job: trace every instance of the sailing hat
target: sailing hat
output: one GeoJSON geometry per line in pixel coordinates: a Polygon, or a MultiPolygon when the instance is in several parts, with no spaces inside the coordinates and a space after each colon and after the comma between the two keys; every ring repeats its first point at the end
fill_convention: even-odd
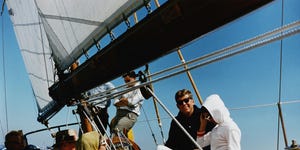
{"type": "Polygon", "coordinates": [[[66,129],[68,130],[63,130],[56,133],[55,138],[55,142],[56,140],[55,146],[59,146],[61,144],[65,142],[75,142],[79,139],[78,138],[76,131],[72,129],[66,129]]]}

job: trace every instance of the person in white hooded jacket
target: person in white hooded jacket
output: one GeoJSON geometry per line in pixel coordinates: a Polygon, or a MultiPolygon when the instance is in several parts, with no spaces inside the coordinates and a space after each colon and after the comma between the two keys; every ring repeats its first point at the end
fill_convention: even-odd
{"type": "Polygon", "coordinates": [[[208,97],[202,105],[200,118],[201,122],[199,130],[197,133],[197,141],[200,146],[203,147],[207,145],[211,145],[211,150],[240,150],[241,132],[238,126],[232,119],[228,110],[224,104],[221,98],[217,94],[213,94],[208,97]],[[217,125],[211,131],[205,134],[205,129],[207,122],[213,122],[217,125]]]}

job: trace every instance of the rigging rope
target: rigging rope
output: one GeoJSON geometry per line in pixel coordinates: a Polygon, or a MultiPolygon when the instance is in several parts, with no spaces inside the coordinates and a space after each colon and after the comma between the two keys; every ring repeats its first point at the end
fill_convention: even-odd
{"type": "MultiPolygon", "coordinates": [[[[280,122],[282,127],[284,139],[285,145],[285,147],[288,147],[288,144],[286,132],[283,118],[281,106],[280,102],[281,102],[282,83],[282,64],[283,60],[282,56],[283,50],[282,51],[283,43],[282,38],[280,41],[280,54],[279,73],[279,83],[278,88],[279,86],[278,93],[278,127],[277,144],[277,149],[279,150],[279,130],[280,122]]],[[[281,9],[282,10],[281,17],[281,27],[283,26],[284,12],[284,0],[282,0],[281,9]]]]}
{"type": "MultiPolygon", "coordinates": [[[[250,106],[239,107],[231,108],[227,108],[231,111],[238,111],[242,110],[253,109],[267,107],[277,106],[279,104],[277,103],[271,103],[267,104],[254,105],[250,106]]],[[[281,102],[280,101],[280,105],[290,104],[299,103],[300,103],[300,100],[287,100],[289,101],[281,102]]],[[[168,119],[170,119],[170,117],[162,117],[161,119],[163,120],[168,119]]],[[[157,120],[155,119],[148,119],[149,122],[157,120]]],[[[138,120],[140,121],[136,121],[139,122],[145,122],[148,120],[138,120]]]]}
{"type": "Polygon", "coordinates": [[[6,0],[3,0],[2,4],[1,13],[1,17],[4,11],[4,8],[6,0]]]}
{"type": "MultiPolygon", "coordinates": [[[[279,104],[277,103],[271,103],[269,104],[263,104],[250,106],[242,107],[233,108],[229,108],[229,110],[241,110],[255,108],[266,107],[275,106],[279,104]]],[[[292,101],[280,102],[280,105],[285,104],[296,103],[300,103],[300,100],[296,100],[292,101]]]]}
{"type": "Polygon", "coordinates": [[[146,122],[149,128],[154,141],[157,146],[158,144],[153,131],[149,122],[148,116],[147,115],[145,111],[143,106],[141,104],[142,111],[143,109],[143,113],[145,116],[146,122]]]}
{"type": "MultiPolygon", "coordinates": [[[[2,56],[3,60],[2,58],[3,63],[2,61],[3,69],[3,78],[4,84],[3,82],[4,90],[4,102],[5,110],[6,126],[6,132],[8,132],[8,116],[7,101],[6,85],[6,75],[5,60],[5,48],[4,43],[5,45],[4,34],[4,17],[2,16],[2,56]]],[[[4,6],[4,2],[5,2],[4,0],[3,4],[4,6]]],[[[2,12],[1,14],[2,15],[2,12]]]]}
{"type": "MultiPolygon", "coordinates": [[[[157,120],[159,128],[160,128],[160,131],[162,138],[163,143],[165,143],[165,139],[163,131],[162,126],[161,118],[159,112],[156,101],[154,97],[152,97],[153,102],[155,110],[157,120]]],[[[146,71],[147,76],[151,75],[150,74],[150,72],[148,68],[146,71]]],[[[154,92],[154,89],[153,84],[150,84],[150,86],[153,92],[154,92]]],[[[148,77],[149,81],[150,81],[153,79],[150,77],[148,77]]],[[[153,134],[153,136],[156,144],[157,144],[156,140],[154,136],[153,134]]]]}
{"type": "MultiPolygon", "coordinates": [[[[1,120],[0,118],[0,122],[1,132],[1,139],[5,139],[5,132],[4,132],[1,120]]],[[[4,143],[4,141],[0,141],[3,143],[4,143]]]]}
{"type": "MultiPolygon", "coordinates": [[[[66,120],[66,124],[68,125],[69,123],[69,117],[70,119],[71,110],[69,106],[67,110],[66,120]]],[[[69,126],[67,126],[65,127],[69,128],[69,126]]]]}
{"type": "MultiPolygon", "coordinates": [[[[43,33],[42,30],[41,23],[37,24],[39,25],[40,33],[40,37],[42,45],[43,57],[44,65],[47,81],[48,89],[51,85],[50,86],[49,81],[51,81],[48,76],[48,71],[46,55],[47,53],[45,51],[44,39],[42,33],[43,33]]],[[[38,15],[40,22],[42,22],[40,15],[38,15]]],[[[53,64],[51,64],[52,66],[53,68],[53,64]]]]}

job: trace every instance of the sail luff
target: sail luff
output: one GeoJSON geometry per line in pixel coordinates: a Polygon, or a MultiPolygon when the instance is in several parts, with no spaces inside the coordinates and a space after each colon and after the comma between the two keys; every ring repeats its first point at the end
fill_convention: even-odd
{"type": "Polygon", "coordinates": [[[48,89],[54,82],[54,71],[53,62],[51,58],[52,53],[49,47],[48,41],[46,36],[45,31],[42,25],[36,9],[35,4],[33,0],[11,0],[6,2],[8,9],[10,13],[10,16],[20,49],[26,69],[28,75],[30,80],[33,91],[38,107],[39,114],[42,113],[46,109],[51,106],[50,104],[53,100],[48,93],[48,89]]]}
{"type": "Polygon", "coordinates": [[[48,94],[48,91],[43,89],[48,87],[54,83],[53,70],[50,58],[51,54],[45,35],[44,30],[39,26],[41,25],[37,14],[31,12],[36,12],[33,1],[26,1],[29,3],[14,1],[7,1],[7,7],[14,13],[10,16],[13,23],[14,28],[17,38],[20,49],[26,68],[32,87],[34,90],[34,94],[36,95],[36,99],[40,99],[39,103],[39,106],[42,108],[47,105],[48,102],[52,101],[48,94]],[[19,5],[21,3],[24,5],[19,5]]]}

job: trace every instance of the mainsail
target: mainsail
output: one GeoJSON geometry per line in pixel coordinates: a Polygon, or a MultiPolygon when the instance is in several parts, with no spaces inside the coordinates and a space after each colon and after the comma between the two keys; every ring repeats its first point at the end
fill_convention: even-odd
{"type": "Polygon", "coordinates": [[[87,1],[77,0],[53,0],[49,1],[39,0],[7,0],[6,2],[14,28],[19,45],[32,86],[39,110],[39,115],[51,114],[48,110],[58,110],[64,106],[64,104],[59,104],[50,97],[49,98],[48,89],[57,79],[56,72],[65,70],[85,52],[97,41],[106,34],[109,30],[113,28],[138,9],[148,2],[145,0],[91,0],[87,1]]]}
{"type": "Polygon", "coordinates": [[[54,64],[51,58],[52,53],[49,46],[49,43],[46,36],[45,31],[41,23],[36,6],[33,0],[25,0],[16,1],[10,0],[6,2],[7,6],[14,28],[17,39],[20,49],[31,83],[34,94],[35,95],[39,110],[41,113],[45,107],[49,104],[51,104],[52,100],[49,96],[47,88],[54,83],[54,74],[55,76],[54,64]]]}

